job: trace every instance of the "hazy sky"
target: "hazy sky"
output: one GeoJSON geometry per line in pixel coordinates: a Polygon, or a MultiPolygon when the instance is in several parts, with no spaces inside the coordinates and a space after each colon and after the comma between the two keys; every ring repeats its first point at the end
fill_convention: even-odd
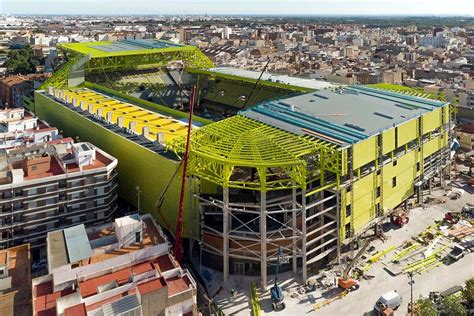
{"type": "Polygon", "coordinates": [[[474,0],[342,0],[213,0],[0,0],[0,7],[1,13],[18,14],[205,14],[332,14],[358,14],[383,15],[394,14],[453,15],[457,14],[474,16],[474,0]]]}

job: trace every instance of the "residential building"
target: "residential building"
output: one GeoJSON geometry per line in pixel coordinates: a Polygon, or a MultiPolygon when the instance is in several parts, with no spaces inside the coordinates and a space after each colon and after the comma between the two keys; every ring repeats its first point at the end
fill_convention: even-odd
{"type": "Polygon", "coordinates": [[[59,138],[58,132],[57,128],[53,128],[44,122],[35,117],[29,112],[22,108],[8,108],[0,110],[0,149],[4,149],[31,144],[50,141],[59,138]]]}
{"type": "Polygon", "coordinates": [[[74,143],[72,139],[57,139],[51,141],[7,149],[0,154],[0,248],[5,248],[24,243],[31,243],[33,261],[45,257],[45,240],[48,231],[83,223],[89,226],[110,221],[116,209],[116,174],[114,170],[117,165],[116,159],[88,142],[74,143]]]}
{"type": "Polygon", "coordinates": [[[32,314],[31,303],[31,275],[30,266],[31,262],[30,255],[30,247],[28,243],[2,250],[0,250],[0,315],[5,316],[29,316],[32,314]]]}
{"type": "Polygon", "coordinates": [[[42,82],[44,82],[49,76],[49,74],[39,74],[37,75],[30,75],[24,76],[22,75],[10,76],[0,80],[0,95],[1,99],[0,101],[2,105],[12,107],[21,107],[24,102],[24,97],[32,97],[34,89],[38,88],[42,82]]]}
{"type": "Polygon", "coordinates": [[[137,214],[116,219],[113,223],[87,229],[82,224],[48,233],[47,241],[49,274],[33,280],[33,316],[50,315],[78,316],[95,315],[141,315],[145,316],[164,315],[197,315],[196,284],[190,273],[179,265],[169,251],[169,243],[161,229],[148,214],[142,217],[137,214]]]}

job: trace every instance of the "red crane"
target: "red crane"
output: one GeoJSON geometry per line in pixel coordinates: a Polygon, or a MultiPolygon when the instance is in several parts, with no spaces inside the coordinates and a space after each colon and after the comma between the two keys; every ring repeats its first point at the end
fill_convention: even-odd
{"type": "Polygon", "coordinates": [[[185,187],[187,172],[187,165],[189,154],[190,143],[190,139],[192,128],[192,120],[194,107],[196,88],[197,87],[193,86],[191,92],[187,134],[185,151],[183,159],[183,173],[181,181],[181,188],[176,229],[174,247],[174,254],[177,261],[181,264],[183,259],[183,242],[182,238],[183,228],[183,209],[184,199],[185,187]]]}

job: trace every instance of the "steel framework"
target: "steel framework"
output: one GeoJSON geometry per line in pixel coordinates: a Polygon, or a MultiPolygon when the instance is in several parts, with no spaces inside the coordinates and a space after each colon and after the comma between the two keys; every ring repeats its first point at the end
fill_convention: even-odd
{"type": "MultiPolygon", "coordinates": [[[[299,136],[239,115],[214,123],[194,131],[191,140],[190,165],[190,173],[200,178],[206,179],[223,187],[267,191],[297,188],[305,189],[309,179],[320,178],[324,184],[325,171],[332,172],[337,175],[336,183],[338,185],[343,163],[342,159],[343,155],[336,145],[308,136],[299,136]],[[245,169],[253,169],[257,178],[243,180],[235,175],[245,169]]],[[[179,138],[169,144],[169,147],[177,153],[185,152],[183,139],[179,138]]]]}
{"type": "Polygon", "coordinates": [[[45,82],[41,87],[41,90],[49,86],[53,86],[59,88],[66,88],[72,73],[79,68],[84,69],[84,76],[94,73],[103,73],[124,70],[137,69],[145,67],[159,67],[166,66],[169,62],[178,61],[182,61],[185,67],[200,69],[212,68],[214,65],[211,60],[200,51],[197,47],[189,46],[180,46],[171,48],[155,49],[146,49],[108,53],[97,51],[93,51],[90,46],[95,43],[76,43],[68,44],[58,45],[59,49],[68,57],[68,61],[45,82]]]}
{"type": "MultiPolygon", "coordinates": [[[[239,115],[203,127],[192,132],[189,160],[189,175],[212,182],[222,187],[222,197],[210,198],[203,196],[194,186],[193,194],[200,201],[199,208],[201,233],[200,242],[208,252],[222,256],[224,277],[226,283],[229,273],[231,258],[260,263],[261,285],[266,286],[268,265],[277,258],[278,248],[282,249],[284,257],[292,260],[293,273],[297,271],[297,261],[301,259],[302,269],[302,279],[306,279],[307,264],[315,263],[334,251],[339,250],[338,226],[339,196],[337,189],[346,166],[346,152],[336,145],[308,136],[299,136],[239,115]],[[239,202],[232,200],[238,190],[250,190],[255,192],[258,202],[239,202]],[[206,221],[207,216],[222,218],[222,227],[216,227],[206,221]]],[[[184,152],[185,146],[184,138],[176,138],[167,145],[179,155],[184,152]]]]}

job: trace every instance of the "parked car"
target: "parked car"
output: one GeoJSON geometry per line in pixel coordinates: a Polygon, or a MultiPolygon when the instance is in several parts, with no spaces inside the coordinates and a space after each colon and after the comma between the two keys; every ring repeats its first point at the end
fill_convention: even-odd
{"type": "Polygon", "coordinates": [[[456,243],[451,251],[448,255],[450,258],[456,261],[462,258],[464,255],[466,249],[462,246],[456,243]]]}
{"type": "Polygon", "coordinates": [[[395,310],[401,305],[403,301],[401,295],[399,294],[394,290],[395,291],[391,291],[384,294],[379,298],[375,304],[374,309],[378,312],[380,313],[388,307],[389,308],[393,310],[395,310]]]}

